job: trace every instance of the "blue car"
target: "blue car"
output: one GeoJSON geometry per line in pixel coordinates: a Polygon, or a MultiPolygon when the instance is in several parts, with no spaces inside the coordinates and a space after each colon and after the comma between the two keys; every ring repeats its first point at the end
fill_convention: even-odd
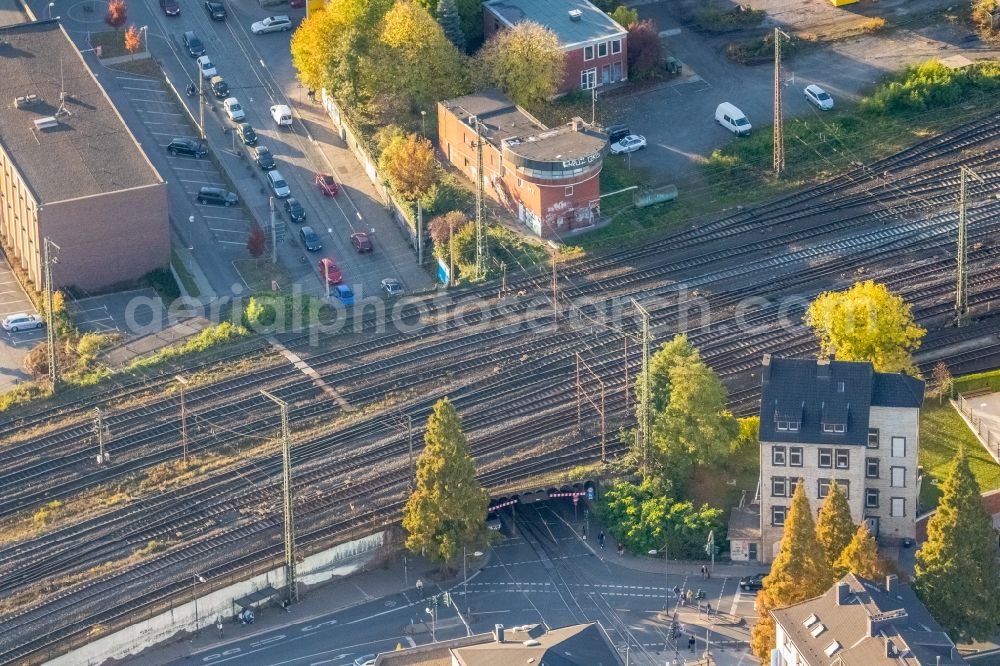
{"type": "Polygon", "coordinates": [[[354,301],[354,296],[353,292],[349,286],[341,284],[336,286],[334,294],[336,297],[343,305],[348,306],[353,305],[354,301]]]}

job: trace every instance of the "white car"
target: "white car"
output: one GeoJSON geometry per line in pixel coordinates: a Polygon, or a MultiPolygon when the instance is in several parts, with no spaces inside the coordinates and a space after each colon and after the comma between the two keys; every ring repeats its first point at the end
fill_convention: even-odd
{"type": "Polygon", "coordinates": [[[208,56],[199,56],[196,61],[203,77],[206,81],[212,77],[217,75],[217,71],[215,67],[208,56]]]}
{"type": "Polygon", "coordinates": [[[283,16],[273,16],[267,17],[258,22],[254,22],[251,26],[251,32],[256,35],[289,30],[291,26],[290,17],[282,15],[283,16]]]}
{"type": "Polygon", "coordinates": [[[245,113],[236,97],[230,97],[225,99],[223,104],[225,112],[230,119],[234,121],[241,121],[245,119],[245,113]]]}
{"type": "Polygon", "coordinates": [[[395,297],[403,295],[404,289],[399,280],[392,278],[386,278],[381,281],[381,287],[389,297],[395,297]]]}
{"type": "Polygon", "coordinates": [[[818,86],[813,84],[808,86],[804,90],[804,95],[807,100],[819,109],[824,111],[831,110],[834,106],[833,98],[824,90],[818,86]]]}
{"type": "Polygon", "coordinates": [[[277,125],[282,126],[289,126],[293,124],[292,113],[288,105],[281,104],[270,107],[270,111],[272,118],[277,125]]]}
{"type": "Polygon", "coordinates": [[[610,149],[612,154],[617,155],[636,151],[646,147],[646,139],[640,135],[627,135],[616,143],[612,144],[610,149]]]}
{"type": "Polygon", "coordinates": [[[23,313],[17,313],[6,316],[0,324],[5,331],[16,332],[22,330],[42,328],[45,324],[44,320],[38,315],[23,313]]]}

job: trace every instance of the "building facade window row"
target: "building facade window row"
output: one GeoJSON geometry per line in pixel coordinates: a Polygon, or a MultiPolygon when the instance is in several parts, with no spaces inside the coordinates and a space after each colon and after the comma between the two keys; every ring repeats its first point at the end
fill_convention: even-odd
{"type": "Polygon", "coordinates": [[[606,57],[610,54],[620,54],[622,51],[622,39],[616,39],[609,42],[601,42],[596,45],[589,45],[584,47],[584,61],[590,61],[595,59],[595,53],[597,58],[601,58],[606,57]]]}

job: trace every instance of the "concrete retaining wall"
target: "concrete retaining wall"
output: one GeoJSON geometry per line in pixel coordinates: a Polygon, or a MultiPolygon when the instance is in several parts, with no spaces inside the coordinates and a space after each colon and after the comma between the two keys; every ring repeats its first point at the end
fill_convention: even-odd
{"type": "MultiPolygon", "coordinates": [[[[52,666],[88,666],[100,664],[109,659],[124,659],[152,645],[168,640],[177,633],[214,625],[218,616],[228,623],[233,616],[233,601],[269,585],[279,589],[285,585],[284,567],[280,567],[225,588],[219,589],[174,608],[169,611],[99,639],[47,662],[52,666]]],[[[356,572],[371,559],[382,545],[386,536],[383,531],[314,554],[304,559],[297,568],[299,584],[314,585],[356,572]]]]}

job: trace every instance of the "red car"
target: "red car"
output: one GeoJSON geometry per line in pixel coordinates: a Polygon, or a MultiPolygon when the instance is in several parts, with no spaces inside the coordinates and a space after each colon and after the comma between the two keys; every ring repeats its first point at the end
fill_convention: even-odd
{"type": "Polygon", "coordinates": [[[323,194],[327,196],[334,196],[338,193],[339,188],[332,175],[321,173],[316,173],[314,181],[316,185],[323,194]]]}
{"type": "Polygon", "coordinates": [[[373,246],[367,234],[363,232],[359,232],[351,235],[351,242],[353,247],[360,253],[373,252],[373,246]]]}
{"type": "Polygon", "coordinates": [[[320,272],[325,278],[328,284],[333,285],[339,284],[343,279],[341,271],[331,258],[323,258],[318,263],[320,272]]]}

